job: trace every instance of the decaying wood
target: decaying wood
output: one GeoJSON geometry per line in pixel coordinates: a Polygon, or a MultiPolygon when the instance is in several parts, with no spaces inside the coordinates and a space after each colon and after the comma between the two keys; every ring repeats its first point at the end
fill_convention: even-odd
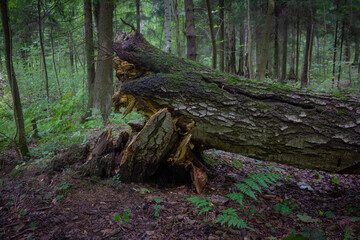
{"type": "MultiPolygon", "coordinates": [[[[115,109],[126,106],[125,113],[135,110],[149,116],[167,107],[167,113],[161,112],[168,123],[171,119],[180,121],[180,125],[192,125],[192,129],[183,131],[190,139],[187,146],[194,145],[203,149],[214,148],[241,154],[262,160],[277,162],[304,168],[346,173],[360,173],[360,101],[359,97],[343,96],[332,96],[327,94],[308,91],[299,91],[245,80],[237,76],[215,71],[192,61],[167,54],[149,44],[139,32],[133,34],[118,34],[113,48],[117,55],[113,64],[122,86],[113,98],[115,109]]],[[[138,155],[140,159],[146,158],[141,148],[147,144],[148,137],[144,137],[144,142],[129,145],[127,151],[132,150],[134,165],[138,155]]],[[[160,137],[151,141],[155,142],[164,140],[160,137]]],[[[159,135],[161,130],[152,129],[159,135]]]]}

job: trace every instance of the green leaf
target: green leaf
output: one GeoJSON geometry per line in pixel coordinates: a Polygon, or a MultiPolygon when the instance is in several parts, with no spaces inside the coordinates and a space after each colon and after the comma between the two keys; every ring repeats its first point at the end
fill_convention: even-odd
{"type": "Polygon", "coordinates": [[[247,178],[242,180],[249,186],[255,190],[261,193],[261,190],[259,186],[253,179],[247,178]]]}
{"type": "Polygon", "coordinates": [[[239,188],[241,192],[256,200],[257,200],[256,195],[255,197],[254,193],[248,185],[238,183],[234,185],[239,188]]]}
{"type": "Polygon", "coordinates": [[[114,217],[114,222],[118,222],[121,218],[119,214],[115,214],[114,217]]]}
{"type": "Polygon", "coordinates": [[[243,201],[244,195],[240,193],[229,193],[231,194],[227,194],[226,197],[227,197],[238,202],[241,205],[243,205],[243,201]]]}

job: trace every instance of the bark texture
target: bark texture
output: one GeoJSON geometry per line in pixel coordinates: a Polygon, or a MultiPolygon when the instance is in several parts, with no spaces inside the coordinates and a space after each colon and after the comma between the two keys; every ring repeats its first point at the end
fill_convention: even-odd
{"type": "Polygon", "coordinates": [[[196,36],[194,14],[194,5],[193,0],[185,0],[185,7],[186,23],[186,27],[187,47],[187,58],[191,60],[196,61],[197,54],[196,51],[196,36]]]}
{"type": "Polygon", "coordinates": [[[124,61],[141,70],[142,74],[128,78],[124,78],[124,74],[117,68],[117,75],[121,81],[126,79],[117,94],[113,97],[115,108],[124,103],[130,108],[150,115],[166,107],[173,118],[185,117],[188,122],[194,122],[194,128],[188,131],[191,136],[191,142],[202,149],[214,148],[237,153],[262,160],[282,163],[298,167],[345,173],[360,173],[360,98],[347,96],[340,98],[321,93],[305,91],[298,91],[269,85],[250,82],[233,75],[215,71],[196,63],[169,55],[150,45],[139,32],[134,34],[119,34],[113,48],[118,57],[116,61],[124,61]],[[124,97],[133,99],[125,102],[124,97]]]}
{"type": "Polygon", "coordinates": [[[29,152],[26,138],[26,134],[24,121],[21,102],[20,94],[17,83],[16,77],[12,60],[12,40],[8,7],[8,0],[4,0],[0,2],[0,7],[2,24],[4,40],[4,48],[5,62],[12,96],[13,102],[14,117],[17,131],[17,135],[18,139],[18,144],[22,157],[27,160],[29,157],[29,152]]]}

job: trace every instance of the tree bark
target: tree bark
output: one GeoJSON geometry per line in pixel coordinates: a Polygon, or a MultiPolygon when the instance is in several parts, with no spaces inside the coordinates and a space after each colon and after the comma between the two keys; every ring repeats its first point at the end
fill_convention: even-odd
{"type": "Polygon", "coordinates": [[[94,49],[93,31],[92,22],[92,9],[91,0],[84,0],[84,13],[85,35],[85,45],[86,57],[87,75],[87,79],[88,101],[88,106],[87,104],[88,111],[92,108],[94,107],[94,90],[95,72],[94,49]]]}
{"type": "Polygon", "coordinates": [[[326,53],[327,33],[326,15],[326,12],[325,3],[323,0],[323,14],[324,28],[324,32],[323,49],[322,59],[323,73],[323,80],[326,81],[326,53]]]}
{"type": "Polygon", "coordinates": [[[187,47],[187,58],[191,60],[196,61],[197,54],[196,51],[196,38],[194,14],[194,5],[193,0],[185,0],[185,7],[186,23],[186,27],[187,47]]]}
{"type": "Polygon", "coordinates": [[[288,20],[286,16],[283,25],[283,41],[282,54],[283,52],[282,59],[282,68],[281,83],[285,83],[285,82],[287,75],[287,42],[288,36],[287,38],[288,32],[288,20]]]}
{"type": "Polygon", "coordinates": [[[343,53],[343,49],[344,35],[345,25],[345,21],[344,19],[342,23],[341,34],[340,47],[339,60],[338,77],[337,84],[337,88],[340,88],[340,82],[342,70],[343,53]]]}
{"type": "Polygon", "coordinates": [[[247,10],[248,34],[248,61],[249,75],[249,79],[253,79],[253,74],[252,57],[252,47],[251,30],[251,25],[250,4],[250,0],[248,0],[247,3],[247,10]]]}
{"type": "Polygon", "coordinates": [[[227,72],[234,73],[236,73],[236,59],[235,50],[236,48],[235,43],[236,45],[235,27],[232,21],[232,15],[231,8],[233,7],[230,7],[227,15],[228,17],[227,16],[228,21],[227,22],[228,26],[227,35],[227,57],[226,66],[227,72]]]}
{"type": "Polygon", "coordinates": [[[207,11],[208,13],[209,23],[209,27],[211,36],[212,50],[212,68],[215,69],[217,68],[217,49],[215,36],[213,22],[212,13],[211,9],[210,0],[206,0],[207,11]]]}
{"type": "Polygon", "coordinates": [[[265,32],[263,40],[261,53],[259,69],[258,70],[258,81],[259,81],[263,82],[265,78],[266,67],[268,59],[269,45],[270,36],[272,19],[274,14],[275,4],[274,0],[269,0],[268,3],[268,10],[266,19],[265,32]]]}
{"type": "Polygon", "coordinates": [[[311,61],[312,49],[313,28],[313,25],[312,20],[309,20],[307,24],[306,43],[304,59],[303,70],[301,78],[301,88],[306,88],[308,87],[310,82],[309,73],[311,61]]]}
{"type": "Polygon", "coordinates": [[[171,51],[171,0],[164,0],[164,7],[165,11],[164,16],[164,22],[165,40],[165,52],[170,53],[171,51]]]}
{"type": "MultiPolygon", "coordinates": [[[[136,21],[137,25],[137,31],[141,32],[141,15],[140,11],[141,7],[141,3],[140,0],[136,0],[136,11],[137,17],[136,21]]],[[[165,7],[166,9],[166,4],[165,7]]],[[[166,10],[165,11],[166,13],[166,10]]]]}
{"type": "Polygon", "coordinates": [[[337,47],[337,43],[338,27],[338,19],[336,19],[335,30],[334,42],[333,51],[333,62],[332,66],[333,64],[332,75],[332,87],[336,86],[335,85],[335,81],[336,65],[336,61],[337,47]]]}
{"type": "Polygon", "coordinates": [[[274,66],[273,64],[274,72],[274,78],[279,79],[280,77],[279,71],[280,67],[279,50],[279,44],[278,35],[279,29],[278,31],[279,25],[279,18],[278,14],[275,14],[275,23],[274,40],[274,66]]]}
{"type": "Polygon", "coordinates": [[[2,29],[4,38],[4,48],[5,62],[12,96],[13,102],[14,117],[16,126],[16,131],[15,140],[18,136],[18,145],[22,156],[26,161],[30,157],[26,138],[26,134],[21,102],[20,93],[18,87],[15,73],[12,60],[12,39],[10,25],[9,23],[10,21],[9,17],[8,2],[7,0],[2,0],[4,1],[0,1],[0,7],[2,23],[2,29]]]}
{"type": "MultiPolygon", "coordinates": [[[[116,110],[122,104],[127,104],[127,112],[133,109],[151,115],[166,106],[173,119],[181,117],[188,120],[186,126],[192,126],[188,132],[191,136],[191,143],[203,149],[214,148],[237,153],[262,160],[282,163],[304,168],[346,173],[360,173],[360,104],[360,99],[356,97],[337,98],[328,94],[279,88],[275,88],[269,85],[247,81],[233,75],[214,71],[206,67],[187,60],[168,55],[153,47],[139,33],[131,35],[124,33],[112,47],[118,56],[117,61],[126,61],[142,71],[137,77],[125,80],[121,88],[113,98],[116,110]],[[128,103],[124,98],[133,99],[128,103]]],[[[122,65],[114,64],[119,78],[124,80],[124,72],[120,70],[122,65]]]]}
{"type": "Polygon", "coordinates": [[[181,52],[180,35],[180,27],[179,20],[178,7],[177,0],[174,0],[175,2],[172,1],[172,10],[174,18],[175,23],[176,39],[177,53],[178,57],[181,57],[181,52]]]}
{"type": "Polygon", "coordinates": [[[62,95],[60,83],[58,76],[57,70],[55,62],[55,54],[53,38],[53,26],[51,26],[50,33],[51,50],[52,54],[52,61],[55,75],[56,79],[56,81],[58,88],[60,100],[62,97],[62,95]]]}
{"type": "Polygon", "coordinates": [[[111,112],[111,97],[113,94],[113,79],[111,63],[112,62],[111,58],[112,54],[111,51],[111,47],[113,36],[113,10],[114,6],[111,2],[107,1],[100,1],[99,18],[99,26],[101,26],[98,30],[98,42],[99,48],[97,60],[94,88],[96,89],[94,96],[94,107],[100,111],[104,120],[107,121],[108,117],[111,112]]]}
{"type": "Polygon", "coordinates": [[[241,21],[239,29],[239,45],[240,43],[239,52],[239,62],[238,71],[238,75],[244,76],[244,56],[245,38],[245,34],[243,21],[241,21]]]}
{"type": "Polygon", "coordinates": [[[49,88],[49,84],[47,68],[45,54],[45,50],[43,42],[42,28],[41,23],[41,11],[40,0],[37,1],[38,20],[39,35],[41,50],[41,52],[43,64],[45,76],[45,85],[47,100],[49,103],[50,99],[49,88]]]}
{"type": "Polygon", "coordinates": [[[219,22],[220,30],[220,36],[219,43],[220,41],[219,47],[220,45],[219,54],[219,70],[222,72],[224,72],[225,68],[224,69],[225,65],[225,46],[224,42],[225,38],[225,34],[224,19],[225,21],[224,12],[224,0],[219,0],[219,18],[220,24],[219,22]]]}
{"type": "Polygon", "coordinates": [[[296,29],[297,29],[296,38],[296,71],[295,75],[296,77],[296,81],[298,78],[299,68],[299,64],[300,48],[301,33],[300,30],[300,18],[298,14],[297,17],[297,21],[296,26],[297,24],[296,29]]]}

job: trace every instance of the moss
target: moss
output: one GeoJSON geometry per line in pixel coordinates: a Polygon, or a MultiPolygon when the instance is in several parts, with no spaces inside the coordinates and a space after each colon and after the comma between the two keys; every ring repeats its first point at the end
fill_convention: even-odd
{"type": "Polygon", "coordinates": [[[260,108],[265,109],[270,109],[271,107],[271,105],[267,103],[262,102],[258,102],[257,104],[260,108]]]}

